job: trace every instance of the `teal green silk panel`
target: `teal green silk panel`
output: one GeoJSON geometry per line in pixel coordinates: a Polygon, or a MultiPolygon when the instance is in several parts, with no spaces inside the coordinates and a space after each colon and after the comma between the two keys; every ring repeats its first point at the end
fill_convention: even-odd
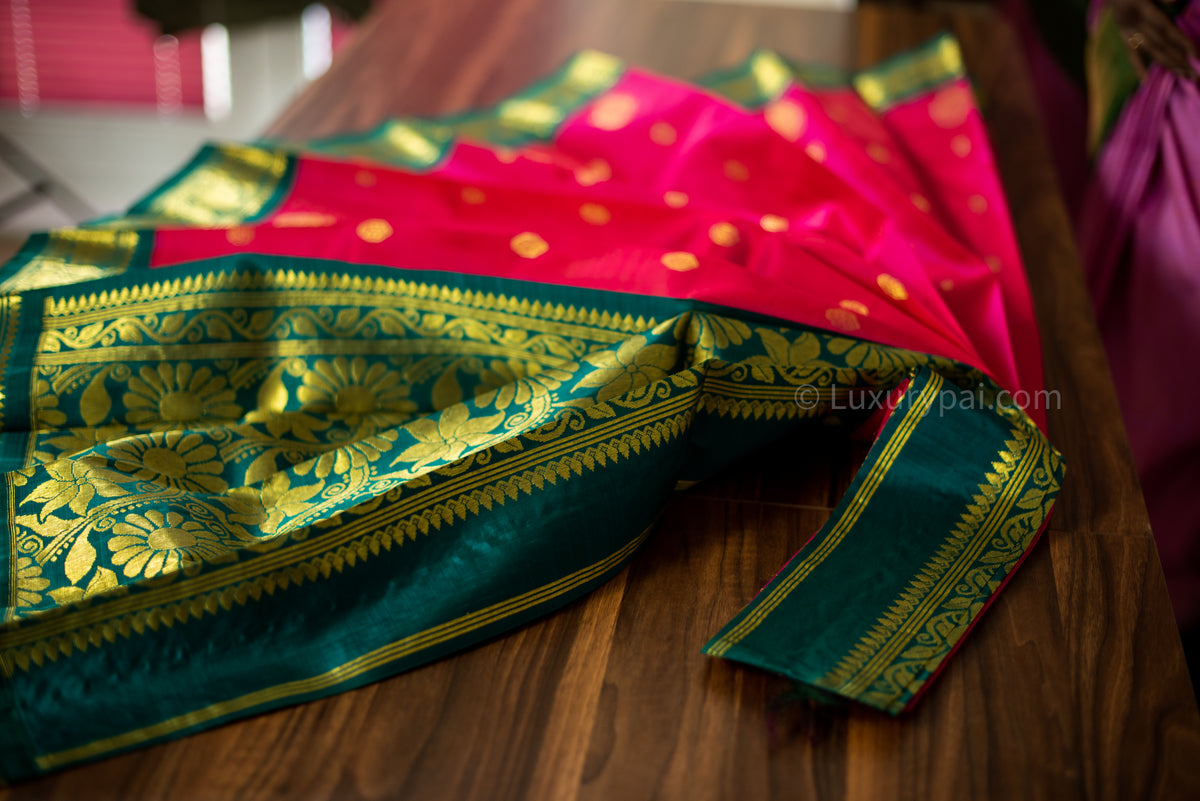
{"type": "MultiPolygon", "coordinates": [[[[702,480],[754,449],[854,405],[855,393],[891,391],[898,404],[839,511],[811,544],[708,647],[709,652],[757,664],[895,713],[911,701],[1014,566],[1044,521],[1063,474],[1059,457],[1021,411],[996,406],[996,388],[976,370],[949,361],[692,302],[487,278],[247,255],[0,296],[5,526],[0,574],[9,577],[0,642],[0,775],[11,781],[353,687],[458,651],[560,606],[604,581],[630,559],[678,483],[702,480]]],[[[839,412],[848,430],[865,416],[839,412]]]]}

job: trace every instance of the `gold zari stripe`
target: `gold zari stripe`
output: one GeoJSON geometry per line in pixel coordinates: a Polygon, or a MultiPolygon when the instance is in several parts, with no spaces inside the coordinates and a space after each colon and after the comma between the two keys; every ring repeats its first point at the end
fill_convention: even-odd
{"type": "Polygon", "coordinates": [[[267,704],[326,690],[393,662],[552,600],[600,576],[618,565],[635,551],[649,534],[648,529],[619,550],[599,562],[539,588],[381,647],[319,675],[270,687],[163,721],[151,726],[37,758],[38,767],[45,770],[145,743],[201,724],[267,704]]]}
{"type": "MultiPolygon", "coordinates": [[[[786,580],[781,583],[745,618],[707,651],[714,656],[722,656],[734,645],[746,636],[789,595],[792,590],[830,555],[849,532],[920,421],[933,403],[944,382],[935,372],[921,391],[871,469],[843,515],[837,522],[820,545],[793,570],[786,580]]],[[[902,395],[896,403],[904,401],[902,395]]]]}

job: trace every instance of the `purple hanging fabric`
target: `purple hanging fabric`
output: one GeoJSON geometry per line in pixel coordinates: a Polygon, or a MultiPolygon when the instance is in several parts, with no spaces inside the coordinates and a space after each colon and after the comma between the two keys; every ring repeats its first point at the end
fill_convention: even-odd
{"type": "MultiPolygon", "coordinates": [[[[1080,232],[1083,261],[1176,613],[1182,626],[1200,625],[1200,506],[1195,497],[1200,484],[1200,182],[1200,87],[1154,65],[1124,110],[1111,138],[1100,155],[1084,209],[1080,232]]],[[[1200,8],[1194,2],[1179,19],[1180,28],[1195,42],[1200,42],[1200,8]]]]}

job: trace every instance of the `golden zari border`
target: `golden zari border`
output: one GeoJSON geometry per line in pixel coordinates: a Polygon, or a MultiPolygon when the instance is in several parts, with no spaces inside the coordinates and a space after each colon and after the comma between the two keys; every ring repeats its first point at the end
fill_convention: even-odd
{"type": "Polygon", "coordinates": [[[948,34],[935,39],[916,51],[908,53],[857,74],[853,79],[853,85],[865,102],[877,111],[882,111],[917,93],[940,85],[965,75],[962,53],[956,40],[948,34]]]}
{"type": "MultiPolygon", "coordinates": [[[[584,51],[573,58],[559,75],[523,94],[501,103],[495,111],[496,122],[505,128],[537,137],[547,137],[553,134],[573,109],[596,94],[612,87],[625,69],[623,63],[615,57],[595,51],[584,51]]],[[[472,132],[470,125],[461,125],[461,133],[470,136],[472,132]]]]}
{"type": "MultiPolygon", "coordinates": [[[[285,151],[233,144],[206,145],[191,163],[163,186],[130,209],[128,217],[142,224],[149,222],[174,223],[213,227],[229,225],[248,221],[260,216],[285,188],[285,179],[293,162],[285,151]]],[[[108,224],[125,225],[127,221],[119,219],[108,224]]]]}
{"type": "MultiPolygon", "coordinates": [[[[740,391],[730,381],[710,380],[721,397],[713,400],[703,370],[692,369],[648,385],[633,398],[596,404],[574,414],[602,422],[573,434],[568,432],[569,417],[560,417],[532,431],[513,435],[522,456],[481,465],[471,470],[450,469],[450,477],[437,487],[338,526],[330,532],[247,563],[222,569],[180,585],[113,600],[102,607],[79,611],[69,620],[48,615],[36,624],[10,633],[6,660],[21,670],[121,637],[241,605],[287,585],[311,581],[419,536],[498,504],[583,473],[672,441],[690,426],[694,414],[715,411],[722,416],[770,420],[814,415],[816,407],[804,411],[793,401],[777,397],[793,389],[786,387],[766,404],[756,396],[763,387],[747,386],[740,391]],[[675,395],[667,400],[654,401],[660,388],[675,395]],[[615,416],[620,407],[632,409],[631,413],[615,416]]],[[[825,394],[831,399],[840,395],[831,388],[825,394]]]]}
{"type": "MultiPolygon", "coordinates": [[[[44,234],[44,241],[35,253],[28,255],[26,262],[0,285],[0,294],[14,294],[28,290],[65,285],[117,275],[125,272],[133,261],[144,236],[137,231],[117,231],[86,229],[62,229],[44,234]]],[[[33,245],[36,236],[26,247],[33,245]]]]}
{"type": "Polygon", "coordinates": [[[274,686],[211,705],[187,714],[174,717],[151,726],[37,758],[38,768],[46,770],[135,746],[182,731],[197,725],[268,704],[274,704],[329,689],[416,653],[553,600],[599,578],[620,565],[639,548],[650,532],[648,528],[619,550],[590,566],[543,586],[374,650],[319,675],[274,686]]]}
{"type": "Polygon", "coordinates": [[[4,382],[4,377],[7,373],[9,359],[13,356],[21,308],[21,296],[0,296],[0,427],[2,427],[7,409],[6,389],[4,382]]]}
{"type": "MultiPolygon", "coordinates": [[[[935,372],[920,392],[898,427],[863,481],[845,512],[814,551],[794,568],[790,575],[756,606],[753,612],[732,628],[720,639],[707,648],[706,652],[713,656],[721,656],[752,632],[768,615],[783,602],[793,589],[829,556],[850,531],[924,415],[928,411],[945,382],[935,372]]],[[[902,395],[895,403],[901,403],[902,395]]]]}
{"type": "Polygon", "coordinates": [[[992,464],[994,472],[989,474],[953,532],[857,644],[829,673],[817,680],[818,685],[896,713],[903,709],[914,685],[923,683],[930,667],[939,664],[981,609],[987,599],[974,597],[980,585],[987,584],[993,592],[999,582],[993,575],[1002,566],[1006,575],[1035,537],[1038,529],[1013,512],[1016,507],[1040,501],[1042,496],[1030,491],[1030,483],[1038,471],[1051,476],[1056,458],[1044,438],[1024,426],[1017,426],[992,464]],[[973,607],[947,602],[959,586],[968,587],[973,607]],[[920,631],[926,635],[917,642],[920,631]]]}
{"type": "MultiPolygon", "coordinates": [[[[508,319],[514,316],[633,334],[657,326],[655,319],[570,304],[545,302],[514,296],[396,278],[365,277],[347,273],[330,274],[291,270],[219,272],[167,280],[56,300],[48,298],[44,308],[44,323],[49,327],[69,328],[129,314],[128,307],[137,305],[140,313],[146,312],[148,303],[175,301],[195,295],[219,292],[244,293],[263,291],[288,291],[309,304],[364,305],[394,303],[397,298],[416,301],[423,300],[444,304],[461,314],[464,306],[475,312],[496,312],[508,319]]],[[[225,300],[251,303],[251,296],[236,295],[225,300]]],[[[277,304],[278,294],[258,301],[264,305],[277,304]]],[[[162,309],[185,308],[185,304],[177,302],[172,305],[163,304],[162,309]]]]}

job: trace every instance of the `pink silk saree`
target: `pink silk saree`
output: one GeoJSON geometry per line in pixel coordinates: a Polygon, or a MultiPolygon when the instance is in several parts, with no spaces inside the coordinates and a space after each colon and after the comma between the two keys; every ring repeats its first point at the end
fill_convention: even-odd
{"type": "Polygon", "coordinates": [[[0,636],[0,777],[12,781],[364,684],[451,654],[553,610],[608,579],[633,557],[669,497],[806,425],[841,426],[874,442],[847,493],[821,529],[703,648],[709,654],[781,673],[824,693],[899,714],[916,702],[1037,540],[1062,482],[1063,462],[1043,433],[1046,407],[1036,322],[989,146],[954,40],[947,37],[849,79],[794,66],[767,52],[696,86],[627,67],[600,53],[580,53],[557,75],[487,112],[439,120],[392,120],[370,132],[298,144],[214,145],[122,216],[33,238],[0,275],[0,315],[8,603],[0,636]]]}

